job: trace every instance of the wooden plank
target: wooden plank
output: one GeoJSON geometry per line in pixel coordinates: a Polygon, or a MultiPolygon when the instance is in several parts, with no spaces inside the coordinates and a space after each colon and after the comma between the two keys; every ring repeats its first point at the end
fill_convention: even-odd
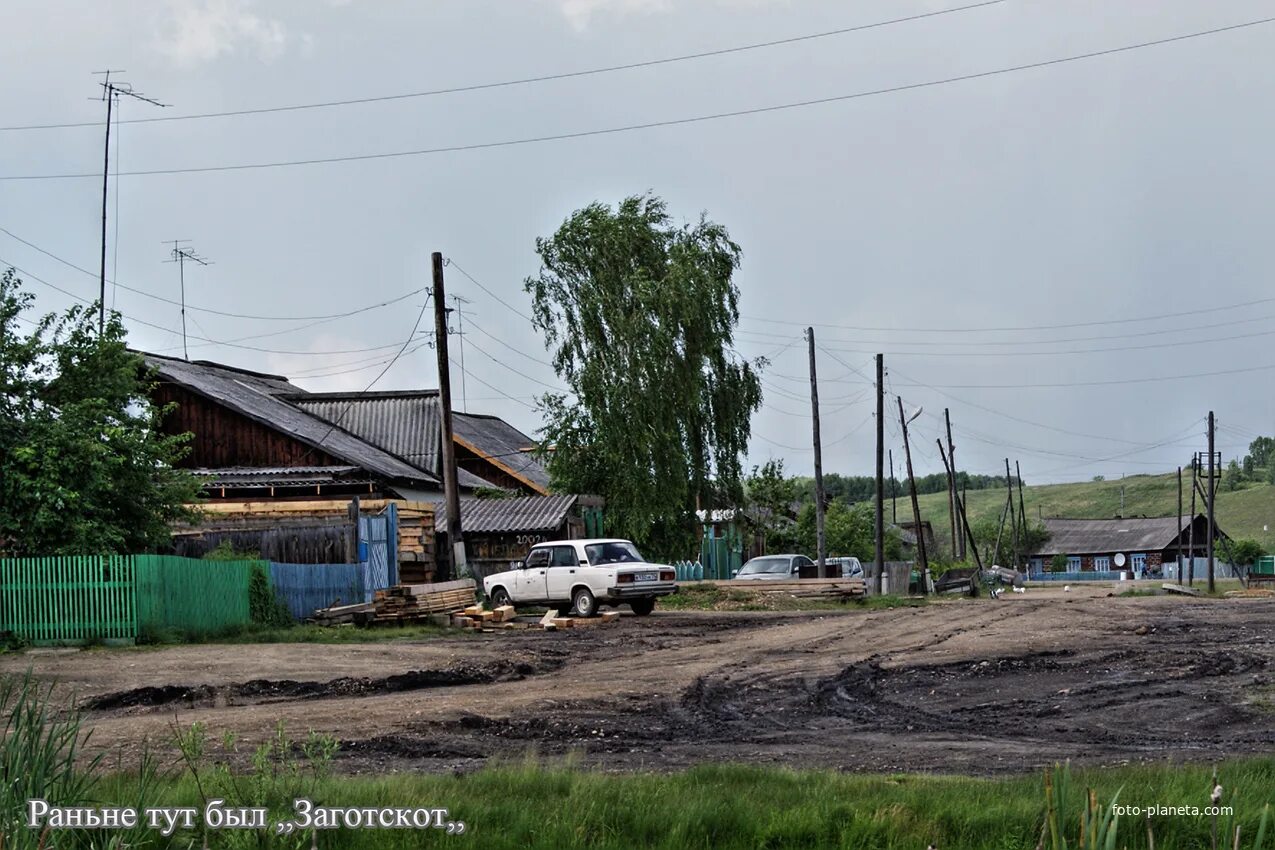
{"type": "Polygon", "coordinates": [[[499,622],[504,622],[513,620],[516,615],[516,612],[514,606],[508,605],[497,607],[494,611],[499,622]]]}
{"type": "Polygon", "coordinates": [[[1174,593],[1198,597],[1202,595],[1201,591],[1191,587],[1179,585],[1172,583],[1162,583],[1162,589],[1174,593]]]}
{"type": "Polygon", "coordinates": [[[541,627],[547,630],[552,630],[557,628],[554,621],[557,617],[557,612],[550,608],[541,619],[539,623],[541,627]]]}
{"type": "Polygon", "coordinates": [[[618,611],[606,611],[601,614],[602,621],[607,622],[612,622],[618,620],[622,613],[618,611]]]}
{"type": "Polygon", "coordinates": [[[551,623],[555,628],[562,629],[571,628],[574,626],[575,622],[574,618],[564,617],[551,617],[551,623]]]}

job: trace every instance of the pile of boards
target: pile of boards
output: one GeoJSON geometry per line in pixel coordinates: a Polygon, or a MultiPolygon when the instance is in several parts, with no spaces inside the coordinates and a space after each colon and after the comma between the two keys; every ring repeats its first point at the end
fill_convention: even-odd
{"type": "Polygon", "coordinates": [[[588,618],[561,616],[554,610],[550,610],[538,621],[517,618],[513,606],[502,606],[489,611],[479,604],[468,608],[458,614],[452,616],[451,623],[454,627],[486,631],[500,630],[539,629],[550,631],[571,628],[581,628],[615,622],[621,617],[619,611],[609,611],[595,617],[588,618]]]}
{"type": "Polygon", "coordinates": [[[762,593],[779,593],[799,598],[841,599],[862,597],[867,593],[863,579],[831,579],[763,580],[720,580],[709,582],[718,587],[747,590],[762,593]]]}
{"type": "Polygon", "coordinates": [[[353,623],[359,625],[388,624],[413,624],[428,621],[440,615],[445,622],[450,615],[475,605],[475,583],[471,578],[452,581],[426,584],[401,584],[382,591],[375,591],[373,602],[327,608],[316,611],[313,616],[315,622],[322,625],[338,625],[344,623],[353,623]]]}

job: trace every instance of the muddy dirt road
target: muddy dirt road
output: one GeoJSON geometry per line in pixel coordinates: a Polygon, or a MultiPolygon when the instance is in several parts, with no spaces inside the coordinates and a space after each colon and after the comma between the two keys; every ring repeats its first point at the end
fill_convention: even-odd
{"type": "Polygon", "coordinates": [[[1109,598],[1105,587],[940,603],[913,609],[800,614],[659,612],[643,620],[626,614],[617,625],[557,633],[523,632],[353,646],[275,645],[113,650],[37,650],[0,658],[0,670],[16,673],[30,664],[40,677],[55,677],[87,707],[93,746],[129,756],[147,739],[167,745],[170,723],[205,722],[213,733],[232,729],[245,741],[262,741],[281,719],[297,734],[311,728],[339,738],[338,769],[348,771],[465,770],[532,751],[549,758],[575,751],[587,765],[613,770],[673,769],[713,760],[880,771],[935,771],[980,774],[1027,770],[1064,758],[1091,764],[1246,755],[1275,751],[1275,600],[1199,600],[1170,597],[1109,598]]]}

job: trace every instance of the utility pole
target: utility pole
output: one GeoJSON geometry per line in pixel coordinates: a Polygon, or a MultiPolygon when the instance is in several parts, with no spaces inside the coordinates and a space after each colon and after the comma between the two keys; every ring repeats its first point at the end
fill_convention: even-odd
{"type": "Polygon", "coordinates": [[[437,353],[443,478],[447,511],[447,533],[451,550],[451,575],[443,575],[441,579],[468,577],[468,568],[462,533],[458,481],[453,434],[450,377],[450,362],[448,353],[446,300],[444,288],[444,260],[441,253],[435,251],[432,255],[433,294],[435,322],[435,349],[437,353]]]}
{"type": "Polygon", "coordinates": [[[1214,538],[1216,533],[1215,528],[1215,495],[1216,491],[1215,466],[1215,420],[1213,410],[1208,413],[1208,489],[1207,493],[1208,531],[1207,545],[1208,581],[1208,593],[1213,594],[1215,590],[1214,538]]]}
{"type": "MultiPolygon", "coordinates": [[[[969,550],[973,555],[978,569],[982,571],[982,562],[977,549],[977,542],[970,528],[965,511],[964,495],[966,490],[962,487],[962,495],[957,504],[958,516],[961,522],[965,537],[969,543],[969,550]]],[[[948,460],[942,439],[935,439],[939,449],[940,456],[944,463],[946,469],[950,470],[954,468],[948,460]]]]}
{"type": "Polygon", "coordinates": [[[889,470],[892,513],[892,524],[897,526],[897,488],[894,473],[892,454],[892,448],[888,450],[889,462],[889,470]]]}
{"type": "MultiPolygon", "coordinates": [[[[1015,467],[1019,499],[1019,512],[1022,525],[1024,547],[1027,545],[1028,534],[1028,530],[1023,493],[1023,484],[1020,465],[1018,460],[1015,460],[1015,467]]],[[[1024,557],[1032,553],[1024,552],[1024,557]]]]}
{"type": "MultiPolygon", "coordinates": [[[[956,481],[954,471],[949,470],[947,477],[948,483],[948,495],[952,545],[952,555],[955,560],[963,559],[964,554],[963,537],[959,532],[957,527],[956,506],[956,481]]],[[[954,460],[954,442],[953,444],[949,408],[944,408],[944,417],[948,446],[948,453],[954,460]]]]}
{"type": "Polygon", "coordinates": [[[1183,585],[1182,576],[1183,570],[1181,536],[1182,534],[1181,523],[1183,504],[1182,481],[1182,468],[1179,466],[1177,470],[1177,511],[1179,531],[1177,537],[1177,584],[1183,585]]]}
{"type": "MultiPolygon", "coordinates": [[[[875,470],[876,485],[874,513],[874,554],[877,573],[877,594],[883,594],[885,587],[884,547],[883,486],[884,414],[884,356],[879,352],[876,356],[876,427],[875,470]]],[[[893,467],[891,475],[893,490],[893,467]]],[[[897,515],[892,509],[897,522],[897,515]]]]}
{"type": "Polygon", "coordinates": [[[109,164],[110,160],[110,133],[113,108],[121,94],[163,108],[167,105],[134,91],[130,84],[111,80],[110,74],[124,72],[107,70],[93,73],[103,77],[101,99],[107,103],[106,111],[102,200],[100,261],[99,336],[104,335],[105,317],[106,257],[107,253],[108,199],[109,164]]]}
{"type": "Polygon", "coordinates": [[[1195,559],[1194,536],[1194,521],[1196,514],[1196,501],[1198,458],[1198,453],[1192,456],[1191,513],[1191,524],[1188,531],[1188,547],[1190,551],[1189,558],[1188,585],[1193,587],[1194,579],[1194,563],[1195,559]]]}
{"type": "Polygon", "coordinates": [[[191,247],[181,244],[192,240],[169,240],[172,246],[169,259],[164,262],[178,263],[180,286],[182,330],[183,351],[184,359],[189,363],[189,358],[187,342],[187,332],[184,283],[184,262],[189,261],[194,262],[202,266],[209,266],[213,262],[198,254],[191,247]]]}
{"type": "Polygon", "coordinates": [[[467,387],[464,350],[463,311],[461,305],[471,303],[468,299],[458,295],[451,295],[452,300],[457,304],[454,310],[458,317],[458,324],[457,335],[459,339],[459,349],[462,384],[462,412],[467,412],[467,387]]]}
{"type": "Polygon", "coordinates": [[[1009,459],[1005,457],[1005,465],[1007,476],[1008,503],[1010,514],[1012,530],[1011,545],[1012,543],[1011,556],[1012,561],[1011,568],[1018,570],[1019,552],[1019,522],[1015,515],[1013,481],[1010,475],[1009,459]]]}
{"type": "Polygon", "coordinates": [[[920,415],[920,409],[909,419],[905,416],[901,396],[896,396],[904,444],[906,464],[914,523],[914,529],[917,542],[917,555],[921,595],[928,595],[928,566],[923,528],[921,522],[918,499],[913,471],[907,423],[920,415]]]}
{"type": "Polygon", "coordinates": [[[824,490],[821,457],[820,425],[816,369],[815,338],[813,327],[807,327],[809,359],[809,373],[811,394],[813,436],[816,513],[817,551],[818,576],[825,577],[827,552],[826,548],[824,490]]]}

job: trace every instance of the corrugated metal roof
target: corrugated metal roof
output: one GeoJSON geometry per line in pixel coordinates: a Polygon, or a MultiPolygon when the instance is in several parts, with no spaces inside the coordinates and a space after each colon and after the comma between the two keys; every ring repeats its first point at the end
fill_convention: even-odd
{"type": "Polygon", "coordinates": [[[1098,554],[1122,552],[1126,554],[1161,550],[1169,546],[1181,531],[1186,529],[1192,520],[1188,514],[1180,517],[1139,517],[1104,519],[1070,519],[1048,518],[1043,520],[1043,525],[1051,536],[1038,552],[1032,554],[1038,556],[1098,554]]]}
{"type": "MultiPolygon", "coordinates": [[[[441,430],[438,390],[390,391],[362,393],[316,393],[291,396],[291,401],[306,411],[329,421],[337,421],[350,432],[438,475],[441,469],[439,454],[441,430]]],[[[453,413],[454,436],[472,446],[498,466],[502,466],[547,492],[549,476],[537,461],[519,450],[533,444],[532,439],[497,417],[453,413]]],[[[457,477],[462,487],[494,487],[492,483],[461,468],[457,477]]]]}
{"type": "Polygon", "coordinates": [[[191,362],[138,351],[149,366],[157,371],[160,379],[181,385],[267,426],[291,435],[303,443],[323,449],[328,454],[389,480],[438,484],[438,478],[432,473],[411,465],[383,449],[303,410],[286,400],[304,392],[283,378],[202,361],[191,362]]]}
{"type": "Polygon", "coordinates": [[[543,492],[548,493],[550,480],[548,473],[536,458],[527,450],[535,446],[536,441],[502,419],[494,416],[460,413],[453,416],[453,430],[456,437],[471,445],[497,465],[506,467],[516,476],[525,480],[543,492]]]}
{"type": "MultiPolygon", "coordinates": [[[[485,534],[504,533],[557,532],[574,507],[578,497],[574,495],[552,495],[548,496],[529,496],[500,499],[461,499],[462,534],[485,534]]],[[[435,513],[436,529],[446,530],[446,503],[441,503],[435,513]]]]}
{"type": "Polygon", "coordinates": [[[307,486],[340,484],[366,484],[370,481],[362,469],[356,466],[310,466],[306,467],[236,467],[211,469],[205,468],[194,469],[190,472],[200,479],[204,487],[212,489],[226,487],[307,486]]]}

